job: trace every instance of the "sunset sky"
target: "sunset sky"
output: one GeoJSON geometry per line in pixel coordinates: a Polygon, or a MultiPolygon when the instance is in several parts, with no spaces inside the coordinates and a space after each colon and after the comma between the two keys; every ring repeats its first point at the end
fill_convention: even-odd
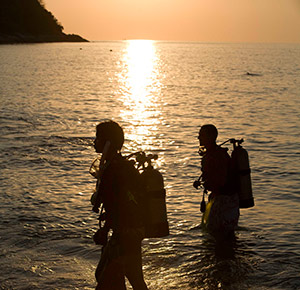
{"type": "Polygon", "coordinates": [[[300,43],[300,0],[43,0],[45,6],[59,21],[64,27],[64,32],[78,34],[89,40],[150,39],[155,40],[182,41],[219,42],[296,42],[300,43]]]}

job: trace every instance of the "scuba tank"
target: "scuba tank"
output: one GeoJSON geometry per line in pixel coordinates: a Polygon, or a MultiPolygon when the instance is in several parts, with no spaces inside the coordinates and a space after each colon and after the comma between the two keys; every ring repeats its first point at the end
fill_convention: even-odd
{"type": "Polygon", "coordinates": [[[232,163],[234,169],[235,177],[237,182],[237,186],[239,198],[239,204],[240,208],[249,208],[254,206],[254,201],[252,192],[251,173],[248,154],[246,150],[241,146],[243,139],[239,140],[232,139],[230,141],[233,145],[233,150],[231,155],[232,163]]]}
{"type": "Polygon", "coordinates": [[[231,156],[231,162],[233,177],[234,186],[238,194],[239,198],[239,208],[249,208],[254,206],[254,200],[252,192],[251,173],[248,154],[246,150],[240,145],[244,140],[242,139],[238,140],[234,139],[230,139],[219,145],[221,146],[229,141],[233,144],[233,150],[231,156]]]}
{"type": "Polygon", "coordinates": [[[156,169],[154,169],[151,163],[151,159],[157,159],[157,155],[153,155],[151,154],[147,156],[144,152],[139,152],[130,155],[130,157],[136,154],[137,167],[143,166],[142,167],[141,179],[142,183],[142,197],[141,195],[142,212],[145,230],[144,238],[156,238],[163,237],[169,235],[169,227],[167,218],[166,199],[166,192],[164,188],[164,183],[162,174],[156,169]],[[144,164],[147,163],[147,166],[144,164]]]}

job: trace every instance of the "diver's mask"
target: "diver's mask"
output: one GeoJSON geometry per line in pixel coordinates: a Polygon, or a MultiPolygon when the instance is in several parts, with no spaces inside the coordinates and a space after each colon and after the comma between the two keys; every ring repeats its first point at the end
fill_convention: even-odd
{"type": "Polygon", "coordinates": [[[98,179],[100,174],[100,157],[97,157],[92,163],[90,167],[89,172],[91,175],[98,179]]]}
{"type": "Polygon", "coordinates": [[[204,156],[207,150],[204,146],[199,146],[198,153],[201,157],[204,156]]]}

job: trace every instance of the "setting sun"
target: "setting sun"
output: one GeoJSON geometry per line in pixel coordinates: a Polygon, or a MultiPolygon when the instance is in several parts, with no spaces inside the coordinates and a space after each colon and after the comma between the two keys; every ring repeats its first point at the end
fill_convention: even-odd
{"type": "Polygon", "coordinates": [[[118,76],[119,88],[118,94],[120,95],[124,105],[124,109],[120,113],[121,118],[127,122],[131,122],[135,124],[131,133],[130,127],[128,137],[144,147],[153,142],[153,132],[157,130],[158,116],[160,114],[157,101],[161,86],[159,79],[160,77],[157,66],[158,64],[158,59],[156,55],[156,49],[154,45],[154,41],[146,40],[131,40],[127,42],[127,47],[123,55],[121,72],[118,76]]]}
{"type": "Polygon", "coordinates": [[[145,103],[149,102],[149,98],[145,98],[150,94],[150,88],[153,82],[152,80],[155,76],[154,67],[156,59],[155,53],[155,49],[152,41],[146,40],[133,40],[128,42],[127,54],[124,57],[127,64],[127,71],[126,86],[129,91],[131,96],[135,101],[136,105],[141,105],[145,106],[145,103]]]}

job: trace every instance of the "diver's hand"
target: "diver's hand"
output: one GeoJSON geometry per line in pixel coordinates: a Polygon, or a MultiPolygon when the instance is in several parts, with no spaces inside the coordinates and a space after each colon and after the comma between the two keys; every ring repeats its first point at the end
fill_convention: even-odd
{"type": "Polygon", "coordinates": [[[93,241],[94,239],[95,244],[100,245],[106,246],[105,245],[107,244],[108,236],[107,238],[108,234],[108,230],[104,228],[100,228],[93,236],[93,241]]]}
{"type": "Polygon", "coordinates": [[[99,208],[97,206],[93,206],[93,209],[92,207],[93,212],[98,213],[99,213],[99,208]]]}
{"type": "Polygon", "coordinates": [[[198,189],[200,185],[201,184],[199,180],[196,180],[196,182],[195,180],[193,184],[194,188],[198,189]]]}

